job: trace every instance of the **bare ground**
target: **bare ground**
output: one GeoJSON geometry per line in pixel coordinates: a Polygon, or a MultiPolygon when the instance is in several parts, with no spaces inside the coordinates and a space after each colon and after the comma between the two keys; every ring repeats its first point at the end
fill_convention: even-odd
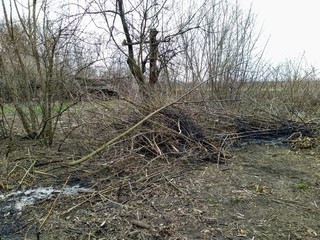
{"type": "MultiPolygon", "coordinates": [[[[65,196],[59,195],[53,199],[42,201],[33,206],[26,207],[20,215],[13,212],[2,217],[0,239],[239,239],[320,239],[320,147],[294,151],[287,146],[265,145],[254,144],[241,147],[233,150],[234,157],[226,164],[218,165],[213,163],[199,161],[196,155],[188,158],[183,155],[179,158],[161,157],[149,160],[137,154],[134,158],[121,157],[116,160],[103,153],[83,165],[72,167],[64,165],[70,153],[41,148],[30,141],[19,142],[17,149],[12,151],[10,166],[18,166],[10,175],[10,182],[2,176],[1,185],[17,186],[31,164],[36,161],[34,169],[23,179],[22,187],[51,186],[62,188],[64,184],[71,185],[76,183],[96,189],[94,193],[83,193],[76,196],[65,196]]],[[[68,146],[69,151],[82,151],[78,146],[68,146]]],[[[1,166],[4,173],[6,165],[3,161],[1,166]]],[[[4,140],[0,145],[7,146],[4,140]]]]}

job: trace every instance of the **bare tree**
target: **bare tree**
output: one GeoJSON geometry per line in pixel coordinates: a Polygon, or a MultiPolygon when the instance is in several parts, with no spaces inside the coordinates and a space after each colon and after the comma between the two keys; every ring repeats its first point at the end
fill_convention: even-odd
{"type": "Polygon", "coordinates": [[[174,46],[173,41],[180,35],[193,29],[198,27],[197,10],[186,17],[183,22],[176,22],[173,16],[178,13],[174,10],[178,5],[175,1],[163,0],[131,1],[116,0],[113,3],[109,1],[96,1],[91,2],[90,7],[86,8],[86,12],[92,16],[98,16],[102,17],[104,25],[103,28],[100,21],[95,17],[96,26],[104,31],[106,31],[112,41],[115,45],[123,54],[127,56],[127,64],[139,87],[140,91],[146,95],[150,95],[158,82],[160,74],[173,56],[176,56],[177,50],[174,46]]]}
{"type": "Polygon", "coordinates": [[[241,9],[239,5],[227,0],[218,1],[214,0],[210,0],[205,3],[203,12],[204,20],[199,30],[181,36],[182,44],[185,57],[186,72],[191,71],[192,81],[202,81],[208,79],[208,88],[213,98],[225,99],[228,98],[236,99],[240,97],[241,89],[249,85],[246,83],[259,80],[264,64],[261,60],[263,52],[263,48],[258,48],[257,44],[259,37],[259,33],[255,27],[255,17],[249,8],[247,12],[241,9]]]}
{"type": "Polygon", "coordinates": [[[51,14],[49,1],[28,1],[25,6],[16,0],[12,0],[8,1],[2,0],[2,7],[4,15],[4,23],[1,28],[0,37],[0,46],[2,66],[1,70],[3,83],[8,91],[9,100],[12,101],[28,137],[33,138],[37,138],[41,137],[47,145],[53,144],[53,139],[59,117],[65,109],[63,102],[59,101],[66,83],[67,76],[75,75],[76,69],[73,65],[74,59],[74,47],[78,38],[77,33],[81,19],[79,17],[75,18],[67,18],[57,15],[53,18],[50,18],[51,14]]]}

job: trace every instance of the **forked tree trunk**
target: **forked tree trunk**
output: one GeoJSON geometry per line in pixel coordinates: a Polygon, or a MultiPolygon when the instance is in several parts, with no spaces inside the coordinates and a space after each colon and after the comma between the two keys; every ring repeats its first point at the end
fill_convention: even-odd
{"type": "Polygon", "coordinates": [[[145,42],[133,42],[129,31],[129,27],[127,21],[125,17],[125,12],[123,4],[123,0],[117,0],[117,6],[123,29],[126,38],[123,44],[127,46],[128,50],[128,58],[127,62],[130,70],[136,81],[139,86],[140,91],[144,98],[150,98],[153,94],[153,90],[154,86],[158,81],[158,70],[157,66],[158,50],[158,46],[159,44],[156,38],[158,31],[154,28],[150,28],[150,40],[145,42]],[[140,63],[136,60],[133,46],[138,44],[140,45],[144,43],[150,43],[150,53],[149,57],[150,69],[149,81],[146,81],[144,73],[144,64],[140,63]]]}

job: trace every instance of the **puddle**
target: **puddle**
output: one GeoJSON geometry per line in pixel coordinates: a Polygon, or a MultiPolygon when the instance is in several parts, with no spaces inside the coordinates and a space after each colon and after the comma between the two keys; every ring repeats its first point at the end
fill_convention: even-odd
{"type": "Polygon", "coordinates": [[[286,137],[280,137],[276,138],[245,138],[239,143],[238,143],[241,147],[244,146],[255,144],[260,145],[266,145],[279,146],[286,145],[285,140],[288,138],[286,137]]]}
{"type": "Polygon", "coordinates": [[[279,137],[276,137],[272,138],[268,137],[250,138],[249,137],[240,139],[240,140],[233,143],[232,147],[237,148],[242,148],[251,145],[257,145],[276,146],[286,146],[289,144],[286,142],[287,136],[283,137],[283,136],[279,137]]]}

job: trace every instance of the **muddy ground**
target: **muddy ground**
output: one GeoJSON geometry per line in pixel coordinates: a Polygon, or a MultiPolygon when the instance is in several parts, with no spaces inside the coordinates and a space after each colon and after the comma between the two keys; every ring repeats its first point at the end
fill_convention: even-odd
{"type": "MultiPolygon", "coordinates": [[[[16,189],[20,182],[20,188],[33,188],[37,186],[53,186],[57,188],[78,183],[82,186],[91,187],[96,191],[92,193],[81,193],[76,196],[66,196],[58,195],[48,200],[42,200],[33,205],[25,207],[22,212],[1,212],[0,239],[222,239],[320,239],[320,148],[295,150],[286,145],[268,144],[253,144],[237,147],[232,150],[233,157],[225,164],[218,165],[214,163],[198,161],[196,156],[186,158],[182,157],[171,160],[168,156],[147,160],[138,155],[133,158],[111,159],[106,152],[81,165],[71,167],[64,164],[70,160],[67,152],[41,148],[31,141],[27,140],[17,143],[17,148],[10,154],[10,166],[17,166],[12,171],[9,179],[2,176],[1,181],[3,194],[9,192],[3,187],[16,189]],[[25,175],[33,160],[37,161],[32,170],[25,175]]],[[[1,164],[2,174],[7,165],[3,160],[1,164]]],[[[2,148],[7,143],[3,139],[2,148]]]]}

